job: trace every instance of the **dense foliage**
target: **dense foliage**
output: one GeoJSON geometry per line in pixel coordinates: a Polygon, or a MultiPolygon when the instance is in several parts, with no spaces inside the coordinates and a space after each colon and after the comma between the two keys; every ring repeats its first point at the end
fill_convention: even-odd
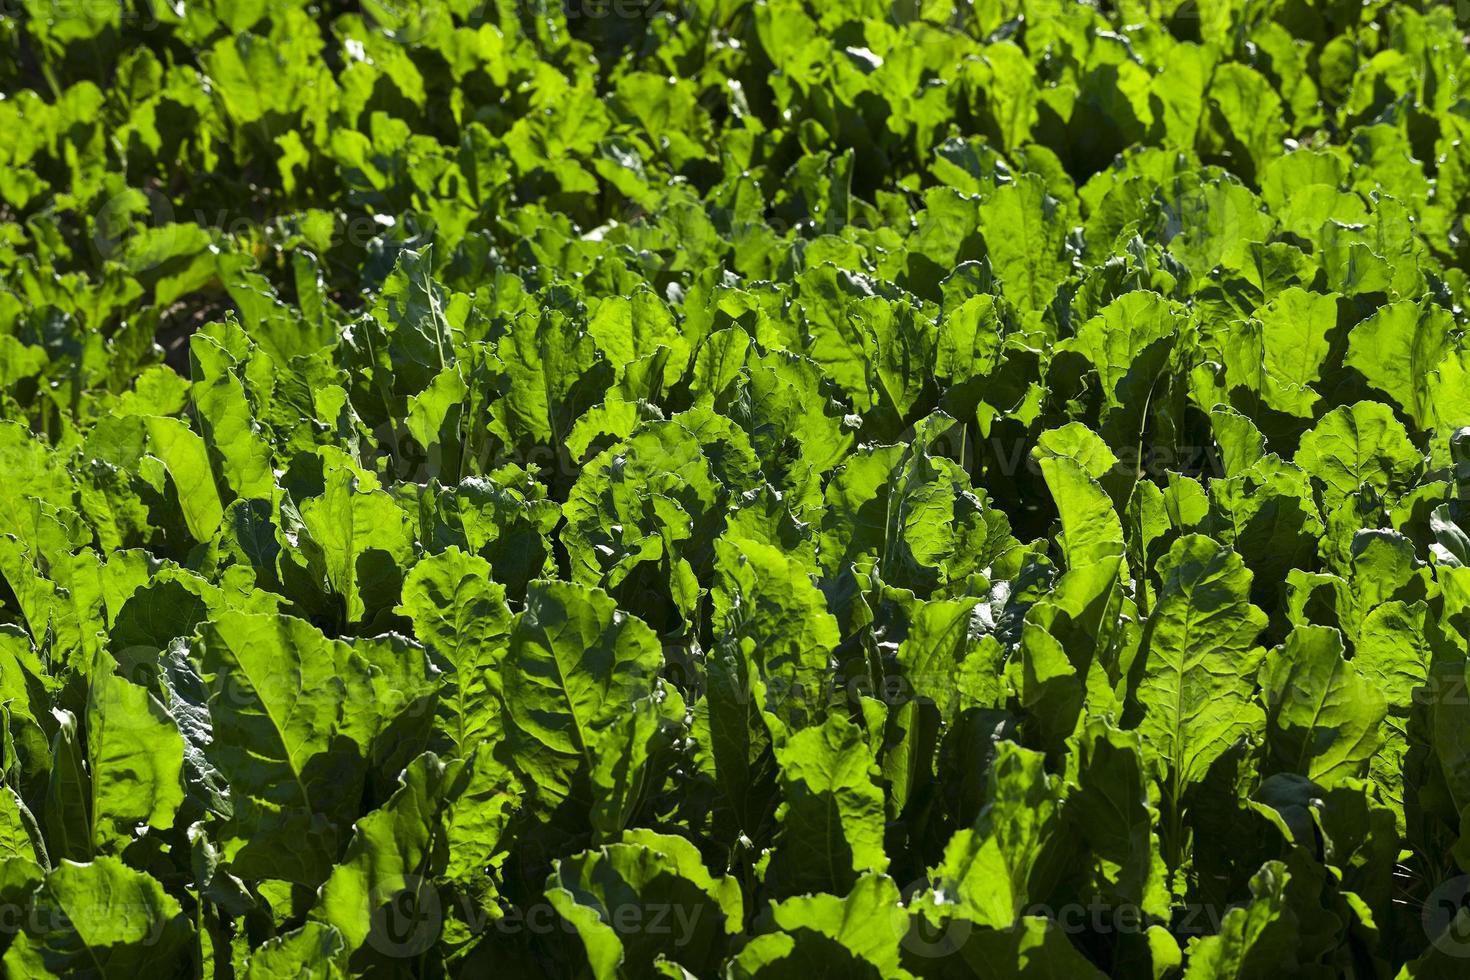
{"type": "Polygon", "coordinates": [[[0,22],[0,803],[0,948],[7,977],[1080,977],[1460,977],[1469,969],[1470,693],[1470,342],[1461,331],[1470,285],[1470,61],[1453,5],[1379,0],[972,0],[645,0],[384,2],[21,0],[0,22]]]}

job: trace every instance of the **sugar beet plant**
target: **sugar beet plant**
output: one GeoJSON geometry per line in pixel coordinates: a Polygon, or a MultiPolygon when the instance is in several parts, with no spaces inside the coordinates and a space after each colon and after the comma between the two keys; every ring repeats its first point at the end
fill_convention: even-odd
{"type": "Polygon", "coordinates": [[[1470,429],[1466,208],[1470,205],[1470,61],[1453,5],[1375,0],[973,0],[584,0],[580,4],[18,1],[0,22],[0,898],[0,949],[7,978],[572,977],[1390,978],[1470,976],[1470,429]]]}

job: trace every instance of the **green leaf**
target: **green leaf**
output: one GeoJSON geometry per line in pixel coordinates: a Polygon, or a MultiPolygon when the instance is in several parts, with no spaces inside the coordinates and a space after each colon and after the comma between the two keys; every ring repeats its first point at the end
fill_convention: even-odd
{"type": "Polygon", "coordinates": [[[899,644],[896,658],[912,696],[935,703],[943,718],[949,719],[956,710],[958,694],[956,677],[971,656],[979,658],[980,625],[974,616],[979,599],[965,598],[953,600],[934,600],[921,605],[911,623],[909,635],[899,644]]]}
{"type": "Polygon", "coordinates": [[[701,745],[707,745],[715,781],[736,822],[749,837],[775,805],[770,799],[775,793],[775,767],[771,746],[772,735],[766,712],[767,691],[755,665],[742,651],[742,646],[735,637],[725,633],[710,652],[707,668],[708,694],[695,705],[694,735],[701,745]]]}
{"type": "MultiPolygon", "coordinates": [[[[1140,658],[1141,670],[1134,696],[1143,713],[1137,728],[1153,767],[1164,788],[1165,810],[1176,824],[1169,831],[1175,835],[1186,789],[1204,779],[1210,767],[1236,740],[1258,729],[1262,713],[1253,700],[1254,676],[1263,654],[1254,645],[1268,618],[1250,602],[1251,574],[1234,551],[1202,535],[1187,535],[1175,543],[1159,568],[1163,581],[1157,605],[1147,624],[1140,658]]],[[[1181,841],[1170,842],[1177,857],[1181,841]]]]}
{"type": "Polygon", "coordinates": [[[934,371],[938,377],[961,383],[991,374],[1001,359],[1001,347],[1004,328],[996,303],[996,297],[986,294],[968,296],[954,305],[946,304],[939,320],[934,371]]]}
{"type": "Polygon", "coordinates": [[[843,976],[903,980],[913,976],[900,965],[900,941],[907,932],[907,915],[901,905],[897,886],[886,875],[870,874],[861,877],[844,895],[818,894],[788,898],[771,906],[766,919],[769,929],[751,940],[727,965],[728,976],[742,980],[759,977],[763,980],[782,980],[813,976],[829,970],[839,970],[843,976]]]}
{"type": "Polygon", "coordinates": [[[1244,64],[1227,62],[1217,68],[1208,90],[1208,101],[1225,125],[1218,136],[1227,146],[1238,147],[1244,151],[1245,160],[1240,160],[1242,177],[1253,178],[1274,158],[1283,152],[1283,142],[1288,132],[1280,99],[1271,82],[1266,77],[1244,64]]]}
{"type": "Polygon", "coordinates": [[[248,959],[243,980],[270,980],[274,978],[311,976],[323,980],[341,980],[348,976],[347,951],[343,936],[334,927],[317,922],[308,922],[301,927],[263,942],[248,959]]]}
{"type": "Polygon", "coordinates": [[[689,357],[688,344],[680,333],[674,317],[665,303],[646,285],[642,285],[629,296],[612,296],[602,301],[588,322],[587,330],[606,359],[620,368],[620,373],[636,361],[651,354],[661,345],[673,352],[662,372],[662,382],[672,383],[682,374],[689,357]]]}
{"type": "MultiPolygon", "coordinates": [[[[1048,917],[1028,915],[1019,918],[1014,925],[1001,929],[983,929],[968,935],[959,951],[975,976],[988,980],[1064,980],[1071,977],[1080,980],[1099,980],[1105,975],[1072,946],[1063,928],[1048,917]]],[[[1163,928],[1155,926],[1149,929],[1150,938],[1163,928]]]]}
{"type": "Polygon", "coordinates": [[[1122,426],[1121,434],[1131,439],[1141,436],[1143,419],[1147,417],[1156,385],[1184,319],[1179,309],[1158,294],[1150,291],[1134,291],[1120,296],[1079,327],[1075,336],[1058,345],[1058,350],[1075,350],[1087,357],[1101,382],[1104,404],[1109,415],[1129,416],[1128,420],[1111,423],[1122,426]]]}
{"type": "Polygon", "coordinates": [[[452,546],[443,553],[422,557],[405,577],[402,602],[397,611],[413,619],[415,635],[446,673],[441,683],[439,727],[453,745],[454,755],[464,758],[481,742],[490,743],[481,751],[488,751],[502,736],[499,669],[507,646],[512,616],[506,604],[504,587],[492,580],[489,562],[452,546]]]}
{"type": "Polygon", "coordinates": [[[509,384],[508,394],[495,403],[495,424],[503,429],[507,442],[526,441],[561,445],[591,397],[583,392],[596,383],[596,348],[594,340],[559,310],[547,309],[538,316],[522,313],[498,342],[497,351],[509,384]]]}
{"type": "Polygon", "coordinates": [[[1402,425],[1389,407],[1377,402],[1358,402],[1353,405],[1336,408],[1303,436],[1295,458],[1297,465],[1324,483],[1327,506],[1334,507],[1366,485],[1382,497],[1413,484],[1423,467],[1423,456],[1415,449],[1402,425]]]}
{"type": "Polygon", "coordinates": [[[347,687],[338,670],[343,642],[330,640],[305,621],[285,616],[223,612],[201,628],[193,654],[200,678],[208,692],[212,735],[208,756],[229,782],[231,791],[276,807],[330,813],[354,798],[354,774],[360,764],[354,760],[361,747],[336,736],[342,728],[347,687]]]}
{"type": "Polygon", "coordinates": [[[1060,428],[1044,431],[1038,437],[1032,455],[1039,460],[1054,458],[1068,459],[1076,463],[1094,480],[1101,480],[1118,466],[1120,461],[1102,438],[1081,422],[1070,422],[1060,428]]]}
{"type": "Polygon", "coordinates": [[[1191,940],[1187,953],[1186,980],[1214,980],[1218,978],[1245,978],[1275,971],[1296,962],[1294,949],[1297,939],[1286,891],[1290,878],[1283,862],[1273,861],[1263,866],[1250,881],[1251,899],[1247,905],[1231,909],[1225,914],[1219,934],[1191,940]]]}
{"type": "Polygon", "coordinates": [[[435,375],[425,389],[409,398],[405,424],[408,431],[423,449],[426,455],[425,470],[431,476],[445,475],[456,476],[461,472],[460,454],[463,450],[460,429],[464,411],[463,403],[469,389],[461,374],[461,369],[456,365],[447,368],[435,375]]]}
{"type": "Polygon", "coordinates": [[[1280,216],[1283,227],[1304,238],[1314,239],[1325,221],[1331,219],[1347,224],[1362,221],[1368,213],[1360,197],[1340,189],[1346,186],[1350,164],[1344,153],[1334,147],[1324,150],[1301,148],[1278,157],[1265,167],[1261,179],[1262,195],[1270,208],[1280,216]]]}
{"type": "Polygon", "coordinates": [[[1071,263],[1065,252],[1064,241],[1068,231],[1068,215],[1059,202],[1049,194],[1042,178],[1034,174],[1023,174],[1011,183],[998,187],[993,195],[980,205],[981,227],[992,269],[1001,282],[1004,295],[1023,310],[1042,311],[1051,303],[1058,287],[1071,272],[1071,263]]]}
{"type": "Polygon", "coordinates": [[[743,922],[743,902],[738,882],[730,876],[712,877],[695,846],[682,837],[645,831],[629,831],[623,841],[558,860],[545,888],[548,900],[581,937],[594,976],[602,980],[628,975],[647,975],[660,955],[697,975],[706,975],[721,962],[726,935],[739,931],[743,922]]]}
{"type": "Polygon", "coordinates": [[[988,774],[988,801],[973,827],[959,829],[945,846],[942,862],[930,872],[932,891],[924,898],[924,909],[933,919],[956,918],[1002,930],[1015,924],[1031,904],[1047,900],[1059,870],[1066,866],[1071,845],[1061,816],[1062,789],[1058,781],[1045,772],[1043,755],[1005,742],[999,743],[988,774]]]}
{"type": "Polygon", "coordinates": [[[1228,408],[1218,407],[1210,412],[1212,431],[1223,456],[1225,476],[1236,477],[1247,470],[1265,455],[1265,438],[1250,418],[1228,408]]]}
{"type": "Polygon", "coordinates": [[[35,866],[38,875],[43,863],[50,863],[44,841],[31,813],[16,792],[7,786],[0,788],[0,862],[29,862],[35,866]]]}
{"type": "Polygon", "coordinates": [[[599,453],[579,475],[562,510],[567,521],[560,535],[571,558],[572,579],[587,585],[617,586],[642,563],[673,563],[675,546],[687,552],[690,546],[681,544],[690,538],[696,525],[709,527],[709,516],[721,494],[709,457],[721,451],[720,439],[707,448],[682,418],[651,422],[638,429],[630,438],[599,453]]]}
{"type": "Polygon", "coordinates": [[[394,267],[383,283],[382,289],[372,309],[372,316],[381,326],[388,340],[386,349],[376,353],[380,359],[375,370],[386,369],[390,376],[382,383],[390,384],[397,395],[404,398],[424,391],[434,374],[446,368],[454,357],[454,337],[446,315],[447,298],[443,287],[433,280],[433,251],[404,249],[397,253],[394,267]]]}
{"type": "Polygon", "coordinates": [[[441,762],[436,755],[424,754],[408,765],[400,776],[399,787],[383,806],[357,820],[344,856],[322,888],[313,918],[336,929],[350,954],[369,942],[376,952],[393,958],[414,957],[427,951],[438,939],[439,901],[433,880],[444,859],[443,848],[434,846],[445,838],[438,814],[462,791],[467,779],[462,761],[441,762]]]}
{"type": "Polygon", "coordinates": [[[1163,235],[1169,253],[1180,260],[1198,281],[1204,281],[1218,265],[1236,268],[1243,266],[1248,243],[1268,241],[1276,220],[1262,209],[1260,200],[1234,177],[1211,168],[1203,171],[1186,171],[1170,175],[1166,186],[1163,235]]]}
{"type": "Polygon", "coordinates": [[[206,443],[183,422],[177,419],[150,416],[145,419],[149,451],[161,460],[173,482],[188,529],[196,540],[206,542],[213,538],[223,517],[223,508],[208,460],[206,443]]]}
{"type": "Polygon", "coordinates": [[[90,773],[92,840],[95,847],[105,849],[127,839],[140,823],[165,831],[172,826],[176,810],[184,800],[183,782],[184,740],[164,707],[149,691],[117,675],[110,657],[96,664],[91,679],[86,719],[88,769],[90,773]]]}
{"type": "MultiPolygon", "coordinates": [[[[1057,751],[1074,732],[1084,707],[1085,687],[1105,682],[1115,686],[1122,667],[1117,648],[1120,637],[1117,621],[1124,595],[1120,576],[1125,564],[1119,555],[1071,567],[1026,609],[1021,623],[1019,656],[1008,665],[1020,675],[1010,674],[1030,717],[1046,746],[1057,751]]],[[[1114,694],[1095,691],[1092,711],[1101,713],[1114,694]]]]}
{"type": "Polygon", "coordinates": [[[1379,728],[1386,710],[1383,694],[1344,659],[1344,647],[1340,634],[1328,627],[1298,626],[1287,637],[1285,643],[1268,654],[1260,680],[1266,709],[1266,743],[1276,764],[1285,771],[1298,773],[1327,788],[1347,777],[1359,776],[1380,746],[1379,728]]]}
{"type": "Polygon", "coordinates": [[[1226,350],[1227,371],[1232,386],[1243,386],[1256,393],[1264,404],[1279,411],[1303,418],[1313,418],[1320,395],[1314,386],[1321,382],[1331,345],[1330,334],[1337,322],[1337,294],[1316,294],[1297,287],[1288,287],[1260,309],[1244,330],[1231,337],[1226,350]]]}
{"type": "Polygon", "coordinates": [[[873,297],[856,304],[854,316],[872,338],[873,348],[870,356],[876,375],[877,387],[887,405],[901,418],[909,417],[918,402],[931,375],[937,331],[932,320],[912,304],[873,297]]]}
{"type": "MultiPolygon", "coordinates": [[[[1041,469],[1061,520],[1061,547],[1069,567],[1077,568],[1124,555],[1124,540],[1121,522],[1112,501],[1082,463],[1072,457],[1060,456],[1046,457],[1037,452],[1041,469]]],[[[1098,457],[1092,456],[1087,465],[1096,465],[1098,457]]]]}
{"type": "Polygon", "coordinates": [[[454,545],[489,559],[497,580],[506,586],[508,594],[518,598],[524,594],[527,582],[543,573],[551,550],[549,536],[561,517],[561,509],[557,502],[545,498],[546,489],[524,474],[508,468],[498,471],[495,481],[469,476],[457,486],[440,491],[425,508],[432,516],[424,516],[423,543],[429,551],[454,545]]]}
{"type": "Polygon", "coordinates": [[[1352,663],[1368,684],[1382,694],[1387,714],[1380,729],[1383,739],[1382,749],[1370,759],[1370,773],[1386,801],[1393,805],[1397,820],[1403,823],[1406,792],[1405,759],[1410,744],[1409,725],[1416,706],[1425,700],[1430,682],[1430,652],[1425,630],[1426,604],[1392,601],[1373,609],[1365,618],[1360,630],[1352,663]]]}
{"type": "Polygon", "coordinates": [[[826,378],[816,364],[801,356],[782,351],[774,351],[762,356],[751,355],[746,370],[750,408],[748,422],[742,418],[742,425],[750,435],[752,448],[760,459],[773,461],[765,466],[769,480],[793,485],[801,475],[797,464],[787,464],[784,475],[772,464],[791,454],[794,448],[816,472],[825,473],[837,465],[848,453],[853,443],[853,434],[842,414],[842,407],[827,395],[824,388],[826,378]]]}
{"type": "Polygon", "coordinates": [[[93,855],[93,829],[89,807],[91,800],[90,780],[83,763],[85,750],[75,716],[64,709],[52,709],[55,731],[51,741],[51,765],[46,790],[44,814],[46,842],[52,859],[87,860],[93,855]]]}
{"type": "Polygon", "coordinates": [[[504,694],[506,732],[516,768],[525,775],[549,811],[567,800],[588,804],[587,774],[593,769],[598,736],[620,720],[633,702],[652,693],[663,658],[656,635],[641,621],[621,611],[604,591],[568,583],[536,580],[529,589],[524,610],[514,618],[501,675],[504,694]]]}
{"type": "Polygon", "coordinates": [[[1163,918],[1170,898],[1154,829],[1159,815],[1150,798],[1150,781],[1139,734],[1117,730],[1103,721],[1093,721],[1083,735],[1076,788],[1068,804],[1092,857],[1092,885],[1115,906],[1131,906],[1163,918]]]}
{"type": "Polygon", "coordinates": [[[1384,306],[1356,325],[1349,336],[1348,350],[1344,363],[1357,369],[1373,387],[1389,395],[1421,431],[1431,429],[1436,420],[1430,389],[1426,382],[1450,351],[1455,327],[1452,315],[1441,307],[1427,302],[1402,301],[1384,306]]]}
{"type": "Polygon", "coordinates": [[[239,498],[274,501],[278,495],[273,478],[270,445],[253,416],[244,385],[236,373],[238,362],[221,341],[201,332],[190,338],[191,394],[206,442],[221,462],[220,473],[224,484],[239,498]]]}
{"type": "MultiPolygon", "coordinates": [[[[516,839],[510,830],[522,802],[522,788],[508,768],[485,752],[479,752],[466,762],[467,782],[453,799],[447,800],[441,815],[446,858],[441,877],[458,890],[464,902],[473,902],[479,909],[490,910],[497,899],[501,870],[516,839]]],[[[453,921],[445,923],[445,936],[450,939],[453,921]]],[[[457,911],[470,915],[473,911],[467,906],[457,911]]]]}
{"type": "Polygon", "coordinates": [[[690,388],[699,400],[713,400],[729,388],[739,376],[741,368],[744,364],[752,342],[749,334],[739,328],[726,328],[712,332],[706,337],[697,351],[690,388]]]}
{"type": "Polygon", "coordinates": [[[413,535],[405,514],[385,491],[363,485],[358,475],[345,466],[328,473],[322,494],[300,501],[299,512],[305,540],[298,538],[308,574],[339,600],[346,623],[370,620],[390,609],[400,589],[400,568],[408,564],[414,552],[413,535]]]}
{"type": "Polygon", "coordinates": [[[766,876],[767,885],[775,895],[788,896],[811,891],[847,892],[867,873],[882,873],[889,864],[883,845],[885,816],[882,792],[874,781],[876,767],[860,729],[839,713],[832,713],[822,724],[793,733],[784,745],[775,745],[783,801],[775,816],[779,828],[766,876]]]}
{"type": "Polygon", "coordinates": [[[589,776],[593,798],[590,821],[600,840],[613,838],[635,822],[648,799],[657,797],[664,787],[667,770],[681,760],[674,750],[676,740],[683,732],[685,709],[683,701],[671,686],[659,683],[650,696],[633,701],[619,722],[598,734],[593,749],[594,762],[589,776]]]}
{"type": "Polygon", "coordinates": [[[4,956],[3,964],[8,975],[28,977],[113,977],[170,976],[186,968],[191,952],[192,929],[178,902],[154,879],[110,856],[83,864],[65,861],[47,875],[34,900],[34,908],[4,956]]]}
{"type": "Polygon", "coordinates": [[[812,580],[811,570],[798,558],[771,546],[746,539],[723,537],[716,542],[716,574],[711,621],[722,641],[737,644],[762,677],[778,714],[816,710],[824,694],[830,671],[830,655],[841,639],[836,619],[828,612],[826,600],[812,580]]]}
{"type": "Polygon", "coordinates": [[[849,396],[859,410],[870,410],[875,403],[873,368],[874,338],[857,315],[858,303],[874,297],[874,284],[868,277],[840,268],[829,261],[801,273],[795,280],[804,336],[793,338],[786,346],[799,349],[821,368],[823,373],[849,396]]]}
{"type": "Polygon", "coordinates": [[[1017,544],[1004,517],[987,505],[987,499],[971,487],[967,471],[948,455],[962,449],[963,433],[955,437],[955,420],[938,410],[915,425],[913,441],[905,446],[879,446],[854,453],[826,489],[827,508],[818,545],[819,560],[829,581],[842,575],[850,565],[862,566],[875,559],[886,583],[924,595],[997,563],[1017,544]]]}

